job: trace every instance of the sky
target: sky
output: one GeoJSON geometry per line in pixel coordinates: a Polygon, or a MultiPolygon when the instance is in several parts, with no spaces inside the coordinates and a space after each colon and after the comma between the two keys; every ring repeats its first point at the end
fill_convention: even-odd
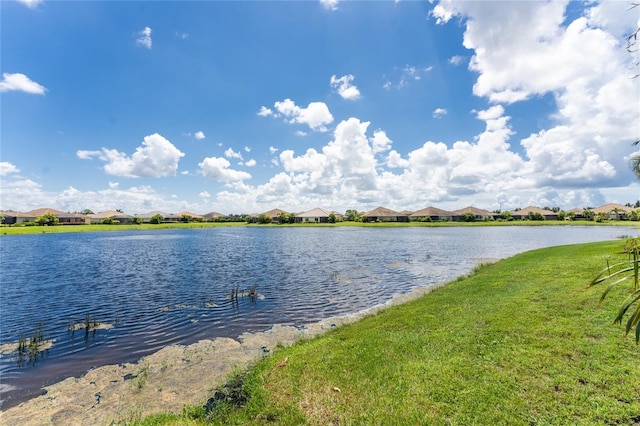
{"type": "Polygon", "coordinates": [[[342,212],[349,208],[364,211],[379,207],[413,211],[430,206],[451,210],[468,206],[501,211],[530,206],[568,208],[633,203],[640,198],[640,183],[628,167],[631,156],[640,152],[632,143],[640,136],[640,78],[636,78],[638,55],[626,51],[626,37],[639,26],[640,8],[630,10],[628,1],[337,1],[71,1],[0,1],[0,209],[22,211],[45,207],[68,211],[120,209],[134,215],[152,211],[239,214],[264,212],[276,208],[299,213],[317,207],[342,212]]]}

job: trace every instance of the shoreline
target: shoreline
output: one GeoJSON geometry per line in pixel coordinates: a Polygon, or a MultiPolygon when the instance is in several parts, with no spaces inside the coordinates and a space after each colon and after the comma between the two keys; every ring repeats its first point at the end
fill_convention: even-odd
{"type": "Polygon", "coordinates": [[[184,406],[204,404],[216,387],[224,384],[229,374],[238,369],[244,369],[281,346],[289,346],[302,339],[310,339],[342,325],[352,323],[389,307],[401,304],[423,296],[447,284],[443,282],[425,287],[417,287],[408,292],[393,296],[389,301],[355,313],[328,318],[301,328],[290,326],[274,325],[268,331],[242,334],[235,339],[223,337],[200,341],[189,345],[170,345],[133,363],[107,365],[90,370],[79,378],[71,377],[43,388],[44,394],[30,399],[0,412],[0,422],[4,425],[55,425],[60,424],[75,425],[92,424],[97,425],[127,422],[158,412],[180,412],[184,406]]]}
{"type": "Polygon", "coordinates": [[[99,224],[87,225],[26,226],[10,226],[4,225],[0,226],[0,237],[6,237],[26,235],[99,232],[128,231],[140,231],[176,229],[200,229],[234,227],[261,228],[296,228],[300,227],[315,228],[354,227],[378,228],[399,227],[465,227],[526,226],[614,226],[639,227],[640,223],[636,221],[606,221],[600,222],[584,220],[567,221],[553,220],[532,221],[528,220],[515,220],[513,221],[438,222],[420,222],[416,221],[410,222],[350,222],[346,221],[331,224],[327,223],[281,224],[249,224],[245,222],[208,222],[174,223],[131,225],[124,224],[116,225],[103,225],[99,224]]]}

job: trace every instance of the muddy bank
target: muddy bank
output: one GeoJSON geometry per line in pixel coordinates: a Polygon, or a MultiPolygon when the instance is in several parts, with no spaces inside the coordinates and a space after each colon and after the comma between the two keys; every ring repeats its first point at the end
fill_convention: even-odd
{"type": "Polygon", "coordinates": [[[359,320],[364,316],[378,311],[388,306],[406,302],[426,294],[440,285],[415,289],[410,293],[398,295],[389,302],[355,314],[327,319],[302,329],[277,325],[265,332],[243,334],[236,339],[224,338],[205,340],[186,346],[169,346],[134,363],[104,366],[90,371],[80,378],[71,378],[44,388],[46,393],[0,413],[0,425],[103,425],[120,424],[157,412],[180,412],[185,404],[203,404],[212,394],[215,387],[223,383],[228,375],[236,368],[242,368],[270,353],[279,345],[291,345],[302,337],[314,337],[334,327],[359,320]]]}

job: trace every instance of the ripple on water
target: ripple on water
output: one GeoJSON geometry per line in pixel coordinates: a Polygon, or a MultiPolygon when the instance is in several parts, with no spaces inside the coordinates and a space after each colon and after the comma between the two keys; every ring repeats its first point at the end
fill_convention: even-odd
{"type": "Polygon", "coordinates": [[[357,312],[386,302],[394,295],[454,278],[469,271],[479,258],[501,258],[530,249],[552,245],[613,239],[619,234],[637,235],[634,229],[588,227],[588,232],[576,227],[398,228],[215,228],[191,230],[167,230],[77,234],[46,234],[2,239],[0,262],[3,267],[0,294],[3,305],[0,345],[17,342],[22,335],[28,338],[39,326],[53,345],[31,366],[18,366],[14,355],[0,356],[0,406],[5,408],[40,393],[41,387],[101,365],[134,361],[167,345],[184,344],[216,337],[236,337],[247,331],[266,330],[274,324],[301,326],[329,317],[357,312]],[[80,329],[70,330],[87,319],[111,326],[113,328],[80,329]],[[252,298],[242,293],[251,289],[265,297],[252,298]],[[228,297],[235,288],[241,297],[228,297]]]}

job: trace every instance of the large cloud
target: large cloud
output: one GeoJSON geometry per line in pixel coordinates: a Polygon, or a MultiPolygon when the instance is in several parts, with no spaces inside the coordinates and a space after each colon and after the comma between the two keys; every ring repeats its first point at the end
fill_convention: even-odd
{"type": "MultiPolygon", "coordinates": [[[[328,130],[326,125],[331,123],[334,119],[327,106],[324,102],[312,102],[305,108],[297,106],[294,101],[288,98],[282,101],[278,101],[274,103],[274,107],[278,113],[273,116],[284,116],[290,124],[296,123],[308,125],[310,129],[314,131],[325,132],[328,130]]],[[[272,112],[268,109],[263,107],[258,114],[264,116],[268,115],[272,112]]]]}
{"type": "Polygon", "coordinates": [[[11,73],[3,73],[3,77],[0,83],[0,92],[17,91],[21,91],[32,94],[44,95],[47,89],[43,86],[29,79],[25,74],[19,73],[9,74],[11,73]]]}
{"type": "Polygon", "coordinates": [[[9,162],[0,162],[0,176],[4,176],[19,172],[20,171],[18,167],[13,164],[9,162]]]}
{"type": "Polygon", "coordinates": [[[218,181],[227,182],[239,182],[251,178],[251,175],[247,172],[230,169],[230,162],[226,159],[222,157],[206,157],[199,165],[204,176],[218,181]]]}
{"type": "Polygon", "coordinates": [[[145,137],[140,147],[136,148],[136,152],[130,157],[125,154],[114,149],[103,148],[99,151],[80,150],[76,153],[79,159],[88,159],[97,158],[108,163],[104,167],[105,172],[111,175],[127,177],[155,177],[174,176],[177,171],[179,159],[185,155],[169,141],[159,134],[156,133],[145,137]]]}
{"type": "Polygon", "coordinates": [[[552,93],[558,110],[552,118],[553,126],[523,138],[521,143],[529,160],[520,176],[539,187],[550,185],[563,187],[627,185],[632,177],[624,160],[631,151],[631,142],[636,138],[640,122],[636,107],[640,94],[640,85],[629,78],[632,74],[625,66],[628,60],[621,34],[634,24],[625,2],[607,2],[587,7],[585,15],[572,20],[566,20],[567,1],[547,2],[504,2],[489,8],[486,3],[447,0],[439,2],[431,14],[442,24],[456,16],[465,20],[464,46],[474,51],[469,68],[479,74],[473,89],[475,94],[497,103],[525,102],[533,97],[552,93]]]}

